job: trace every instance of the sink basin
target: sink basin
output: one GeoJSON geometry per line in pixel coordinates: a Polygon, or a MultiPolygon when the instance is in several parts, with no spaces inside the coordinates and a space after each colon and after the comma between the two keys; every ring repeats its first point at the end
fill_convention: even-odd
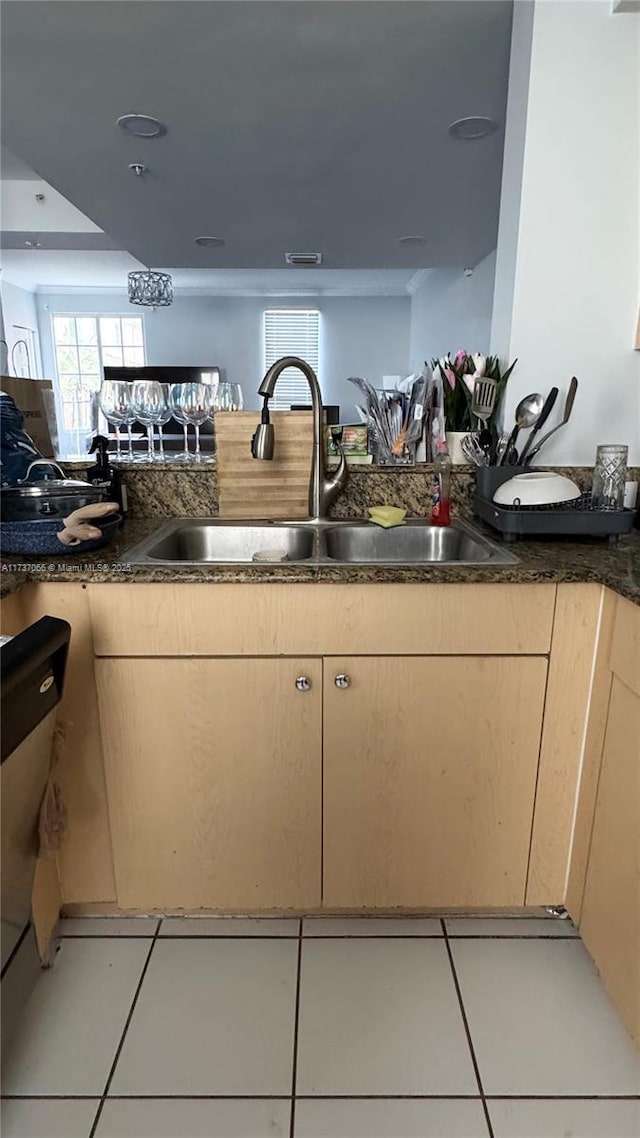
{"type": "Polygon", "coordinates": [[[443,564],[448,565],[511,565],[517,562],[516,557],[466,522],[456,521],[449,527],[434,527],[418,520],[390,529],[384,529],[367,522],[226,522],[213,519],[174,519],[165,523],[153,534],[128,551],[123,558],[126,563],[138,565],[250,564],[254,554],[268,550],[283,551],[288,562],[305,562],[318,566],[334,564],[399,565],[443,564]]]}
{"type": "Polygon", "coordinates": [[[488,562],[493,559],[495,546],[478,533],[472,532],[457,522],[448,527],[440,527],[422,524],[409,523],[402,526],[386,529],[371,524],[347,525],[330,529],[326,533],[327,556],[333,560],[351,563],[462,563],[471,564],[488,562]]]}
{"type": "Polygon", "coordinates": [[[251,563],[254,554],[267,550],[278,550],[285,554],[288,561],[304,560],[312,556],[314,547],[314,534],[312,530],[286,525],[263,524],[229,525],[203,521],[171,525],[162,536],[155,535],[154,541],[145,543],[145,560],[152,561],[191,563],[251,563]]]}

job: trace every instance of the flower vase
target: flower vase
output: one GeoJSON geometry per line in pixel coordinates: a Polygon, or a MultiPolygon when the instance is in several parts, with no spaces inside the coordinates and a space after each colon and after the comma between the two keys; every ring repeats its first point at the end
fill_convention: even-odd
{"type": "Polygon", "coordinates": [[[468,433],[468,431],[446,431],[446,441],[451,463],[455,465],[467,464],[469,460],[464,456],[461,445],[462,440],[468,433]]]}

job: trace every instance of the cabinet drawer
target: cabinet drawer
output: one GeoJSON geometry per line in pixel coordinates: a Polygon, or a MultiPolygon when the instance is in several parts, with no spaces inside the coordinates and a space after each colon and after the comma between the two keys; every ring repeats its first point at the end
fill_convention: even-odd
{"type": "Polygon", "coordinates": [[[101,656],[155,656],[334,655],[547,654],[550,645],[555,595],[555,585],[483,584],[370,584],[173,584],[109,584],[88,586],[96,655],[101,656]]]}

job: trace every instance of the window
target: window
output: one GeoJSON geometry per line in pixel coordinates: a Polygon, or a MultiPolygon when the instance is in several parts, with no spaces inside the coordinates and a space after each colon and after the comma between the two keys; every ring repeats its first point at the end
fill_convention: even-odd
{"type": "Polygon", "coordinates": [[[74,405],[79,397],[98,390],[103,377],[103,366],[145,366],[142,316],[92,316],[54,315],[53,320],[53,334],[56,358],[59,397],[63,415],[63,428],[71,429],[75,428],[74,405]]]}
{"type": "MultiPolygon", "coordinates": [[[[287,355],[299,356],[312,366],[315,372],[319,373],[319,336],[320,314],[318,310],[294,309],[271,309],[264,312],[264,351],[265,371],[280,358],[287,355]]],[[[310,404],[310,394],[306,379],[298,369],[288,367],[278,379],[272,404],[276,410],[288,410],[292,404],[310,404]]]]}

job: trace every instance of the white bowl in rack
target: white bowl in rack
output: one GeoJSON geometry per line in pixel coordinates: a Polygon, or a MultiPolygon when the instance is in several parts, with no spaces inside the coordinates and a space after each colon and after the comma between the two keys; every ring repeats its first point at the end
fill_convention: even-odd
{"type": "Polygon", "coordinates": [[[510,506],[519,505],[527,507],[559,504],[578,499],[581,495],[580,487],[568,477],[549,471],[531,471],[512,477],[499,486],[493,496],[493,501],[499,505],[510,506]]]}

